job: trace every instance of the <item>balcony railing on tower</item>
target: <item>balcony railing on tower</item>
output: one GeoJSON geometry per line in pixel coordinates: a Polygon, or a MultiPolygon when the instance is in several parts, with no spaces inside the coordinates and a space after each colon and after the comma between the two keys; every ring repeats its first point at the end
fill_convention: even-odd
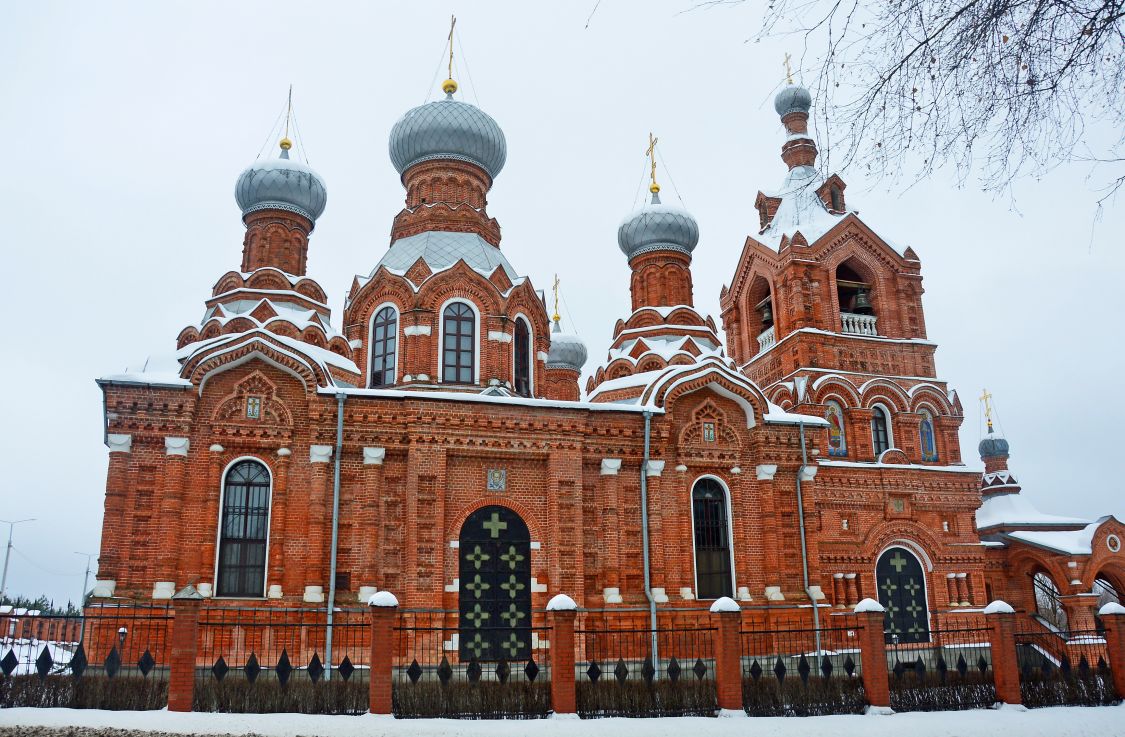
{"type": "Polygon", "coordinates": [[[760,351],[764,351],[772,347],[776,342],[776,333],[775,326],[771,326],[759,334],[757,339],[760,347],[760,351]]]}
{"type": "Polygon", "coordinates": [[[865,315],[853,313],[841,312],[842,333],[851,334],[877,336],[878,334],[876,327],[877,316],[871,315],[865,315]]]}

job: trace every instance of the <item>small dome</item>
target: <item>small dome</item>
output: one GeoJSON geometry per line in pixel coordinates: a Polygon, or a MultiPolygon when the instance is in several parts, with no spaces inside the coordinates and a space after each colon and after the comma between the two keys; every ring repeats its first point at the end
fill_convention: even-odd
{"type": "Polygon", "coordinates": [[[503,131],[493,118],[477,107],[454,99],[451,92],[445,98],[411,109],[396,122],[391,131],[389,141],[389,152],[393,165],[401,175],[413,165],[429,160],[450,159],[470,162],[482,167],[494,180],[503,168],[506,160],[506,141],[503,131]]]}
{"type": "Polygon", "coordinates": [[[580,372],[587,359],[587,349],[583,341],[576,335],[563,333],[558,321],[556,319],[551,336],[551,344],[546,363],[548,368],[564,368],[580,372]]]}
{"type": "Polygon", "coordinates": [[[805,87],[794,84],[787,84],[775,97],[774,102],[775,110],[779,116],[784,117],[790,113],[797,112],[808,113],[812,104],[812,98],[810,93],[805,87]]]}
{"type": "Polygon", "coordinates": [[[638,255],[657,250],[673,250],[690,255],[699,241],[699,229],[696,221],[686,210],[662,204],[658,193],[653,193],[651,202],[625,218],[618,229],[618,243],[621,250],[630,260],[638,255]]]}
{"type": "Polygon", "coordinates": [[[1005,438],[989,433],[985,438],[981,440],[978,446],[979,454],[982,459],[993,457],[1007,457],[1009,454],[1009,443],[1005,438]]]}
{"type": "Polygon", "coordinates": [[[242,172],[237,181],[235,191],[236,200],[244,216],[263,209],[279,209],[297,213],[315,222],[325,209],[327,196],[325,184],[318,174],[306,165],[289,158],[288,139],[282,141],[282,150],[280,156],[274,159],[260,159],[242,172]]]}

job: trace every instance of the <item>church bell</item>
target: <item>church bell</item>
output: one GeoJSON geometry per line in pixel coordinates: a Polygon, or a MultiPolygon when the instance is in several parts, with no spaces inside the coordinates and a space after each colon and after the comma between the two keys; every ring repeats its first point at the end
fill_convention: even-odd
{"type": "Polygon", "coordinates": [[[859,314],[870,315],[872,312],[872,306],[867,296],[867,290],[860,289],[857,293],[854,301],[853,312],[859,314]]]}
{"type": "Polygon", "coordinates": [[[763,326],[767,326],[772,325],[773,319],[771,307],[768,301],[761,309],[762,322],[763,326]]]}

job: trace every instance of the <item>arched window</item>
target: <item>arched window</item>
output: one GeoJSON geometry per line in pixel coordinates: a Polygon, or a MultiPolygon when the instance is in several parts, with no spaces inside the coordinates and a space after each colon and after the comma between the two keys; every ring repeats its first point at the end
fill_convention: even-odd
{"type": "Polygon", "coordinates": [[[1051,626],[1059,630],[1067,630],[1068,626],[1067,615],[1061,601],[1061,593],[1049,574],[1043,571],[1039,571],[1033,575],[1033,584],[1036,606],[1036,614],[1051,626]]]}
{"type": "MultiPolygon", "coordinates": [[[[1111,603],[1122,604],[1122,599],[1112,582],[1102,576],[1095,579],[1092,592],[1097,598],[1097,610],[1100,610],[1104,606],[1111,603]]],[[[1100,616],[1095,615],[1095,620],[1097,631],[1104,635],[1105,626],[1100,616]]]]}
{"type": "Polygon", "coordinates": [[[727,514],[726,494],[722,485],[714,479],[702,478],[695,483],[692,494],[693,520],[697,599],[714,599],[725,596],[731,596],[733,590],[730,535],[727,514]]]}
{"type": "Polygon", "coordinates": [[[829,455],[841,457],[847,455],[847,443],[842,406],[834,400],[829,400],[826,404],[826,418],[829,423],[829,455]]]}
{"type": "Polygon", "coordinates": [[[888,413],[882,406],[874,406],[871,422],[871,428],[873,448],[876,459],[884,452],[891,447],[890,425],[888,413]]]}
{"type": "Polygon", "coordinates": [[[913,643],[929,641],[928,610],[925,576],[921,561],[905,547],[895,546],[884,551],[877,561],[876,574],[879,601],[886,610],[884,621],[886,643],[913,643]]]}
{"type": "Polygon", "coordinates": [[[475,363],[475,313],[466,303],[454,302],[446,307],[443,314],[443,341],[442,381],[449,383],[473,383],[475,363]]]}
{"type": "Polygon", "coordinates": [[[518,317],[515,321],[514,368],[514,387],[517,394],[526,397],[531,397],[531,374],[532,370],[531,361],[530,331],[526,321],[518,317]]]}
{"type": "Polygon", "coordinates": [[[460,624],[459,651],[463,661],[474,659],[487,661],[512,660],[526,661],[531,655],[531,596],[530,533],[524,521],[511,509],[501,506],[488,506],[473,512],[462,526],[459,539],[459,612],[460,624]]]}
{"type": "Polygon", "coordinates": [[[262,463],[252,460],[243,460],[232,466],[225,475],[222,493],[222,504],[216,594],[220,596],[249,597],[260,597],[264,595],[267,542],[271,487],[269,472],[262,463]]]}
{"type": "Polygon", "coordinates": [[[930,462],[938,460],[938,455],[934,430],[934,422],[932,413],[927,410],[922,410],[921,415],[922,419],[919,427],[920,443],[922,460],[930,462]]]}
{"type": "Polygon", "coordinates": [[[397,313],[393,307],[387,306],[378,311],[373,319],[371,335],[371,371],[370,386],[374,388],[393,385],[395,381],[395,372],[397,341],[397,313]]]}

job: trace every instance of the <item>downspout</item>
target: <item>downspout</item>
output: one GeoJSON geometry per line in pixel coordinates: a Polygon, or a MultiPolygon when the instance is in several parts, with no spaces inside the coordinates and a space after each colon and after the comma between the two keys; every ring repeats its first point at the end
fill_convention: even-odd
{"type": "Polygon", "coordinates": [[[645,409],[643,413],[644,421],[644,445],[640,479],[644,588],[645,594],[649,604],[651,639],[651,649],[654,667],[658,674],[660,670],[659,663],[656,603],[651,590],[650,555],[649,525],[647,503],[647,476],[650,453],[651,411],[645,409]]]}
{"type": "Polygon", "coordinates": [[[805,427],[803,421],[799,423],[800,442],[802,461],[796,477],[796,492],[798,508],[799,525],[803,578],[803,588],[812,605],[813,620],[817,655],[821,654],[821,642],[819,612],[819,605],[812,593],[810,587],[805,518],[803,503],[802,484],[802,478],[808,465],[806,445],[805,427]]]}
{"type": "Polygon", "coordinates": [[[333,498],[329,589],[327,617],[325,679],[330,681],[333,664],[333,632],[336,586],[339,511],[340,499],[341,455],[342,455],[345,393],[340,392],[336,394],[337,404],[337,437],[336,442],[333,487],[333,498]]]}

